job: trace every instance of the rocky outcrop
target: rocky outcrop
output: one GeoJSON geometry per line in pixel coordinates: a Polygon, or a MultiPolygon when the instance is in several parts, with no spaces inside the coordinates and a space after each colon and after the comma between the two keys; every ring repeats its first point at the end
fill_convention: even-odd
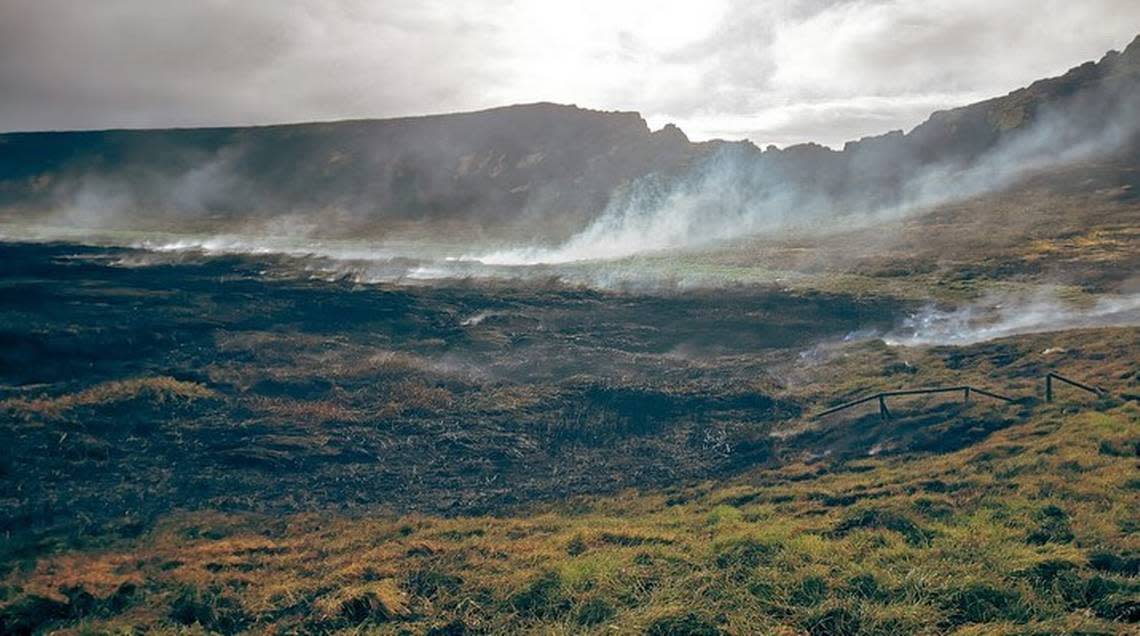
{"type": "Polygon", "coordinates": [[[928,119],[909,132],[895,131],[847,143],[840,152],[811,143],[753,153],[745,173],[763,175],[756,191],[789,190],[801,201],[824,201],[836,208],[860,210],[881,207],[915,198],[915,189],[930,187],[935,180],[956,184],[946,176],[957,175],[961,183],[984,181],[987,172],[1014,171],[1038,162],[1042,165],[1093,156],[1114,155],[1130,162],[1140,161],[1140,35],[1122,53],[1110,52],[1098,62],[1087,62],[1058,77],[1041,80],[1003,96],[962,107],[933,113],[928,119]],[[977,174],[961,179],[961,174],[972,170],[977,174]]]}

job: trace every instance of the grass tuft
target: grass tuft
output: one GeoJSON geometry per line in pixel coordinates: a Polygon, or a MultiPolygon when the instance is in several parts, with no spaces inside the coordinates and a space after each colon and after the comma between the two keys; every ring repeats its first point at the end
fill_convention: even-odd
{"type": "Polygon", "coordinates": [[[164,377],[142,378],[102,383],[78,392],[51,397],[30,398],[12,398],[0,402],[0,412],[6,411],[22,419],[37,418],[56,419],[71,411],[83,407],[104,407],[132,400],[145,400],[158,404],[167,404],[177,401],[188,401],[216,397],[215,393],[203,385],[164,377]]]}
{"type": "Polygon", "coordinates": [[[661,617],[651,623],[646,631],[646,636],[719,636],[724,633],[717,625],[692,612],[683,614],[661,617]]]}
{"type": "Polygon", "coordinates": [[[934,535],[931,531],[922,528],[907,516],[891,510],[876,508],[867,508],[855,512],[847,516],[833,528],[830,534],[835,537],[841,538],[858,529],[880,529],[892,531],[901,534],[910,546],[924,546],[929,545],[934,535]]]}

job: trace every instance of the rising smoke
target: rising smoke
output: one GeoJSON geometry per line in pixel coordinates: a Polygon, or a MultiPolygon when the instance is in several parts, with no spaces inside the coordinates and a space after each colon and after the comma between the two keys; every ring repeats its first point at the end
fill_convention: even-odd
{"type": "Polygon", "coordinates": [[[881,336],[890,345],[914,346],[935,345],[966,345],[1021,334],[1079,328],[1140,325],[1140,294],[1101,296],[1094,301],[1081,304],[1066,302],[1053,293],[1041,292],[1031,298],[991,297],[979,302],[949,310],[929,306],[907,317],[897,329],[881,336]]]}
{"type": "MultiPolygon", "coordinates": [[[[290,141],[303,164],[277,176],[279,147],[267,150],[239,135],[210,152],[168,153],[176,167],[141,168],[127,174],[76,170],[49,184],[55,200],[38,227],[0,228],[8,238],[92,242],[138,247],[161,256],[194,252],[292,255],[311,276],[375,282],[429,283],[443,279],[559,280],[565,283],[611,289],[708,287],[741,280],[673,269],[663,255],[675,250],[701,250],[746,237],[816,237],[869,226],[888,236],[899,220],[939,205],[1002,189],[1035,172],[1125,151],[1135,154],[1140,127],[1140,61],[1132,58],[1132,75],[1117,79],[1112,61],[1081,67],[1033,93],[1021,90],[999,101],[938,114],[909,134],[894,133],[849,144],[842,152],[812,145],[760,151],[750,144],[721,144],[684,170],[661,170],[629,181],[611,193],[601,212],[588,217],[576,174],[546,174],[547,185],[534,188],[519,217],[503,219],[500,199],[479,197],[484,190],[460,188],[469,168],[487,169],[490,180],[511,167],[474,147],[518,133],[500,120],[490,137],[457,138],[480,127],[461,122],[455,128],[412,139],[411,158],[392,153],[389,142],[343,129],[329,142],[329,130],[315,124],[290,141]],[[384,173],[361,180],[369,172],[337,171],[347,152],[317,153],[322,144],[356,149],[355,157],[372,157],[384,173]],[[509,226],[528,240],[509,239],[498,230],[509,226]],[[446,202],[406,209],[404,201],[446,202]],[[456,173],[436,168],[458,158],[456,173]],[[399,233],[414,216],[415,232],[399,233]]],[[[1049,328],[1138,322],[1135,296],[1120,296],[1079,308],[1050,298],[1009,299],[953,310],[926,309],[885,338],[896,344],[964,343],[1049,328]]],[[[593,119],[587,111],[545,106],[524,111],[537,118],[533,135],[565,117],[593,119]]],[[[550,137],[557,147],[574,146],[571,128],[550,137]]],[[[531,152],[514,165],[533,169],[543,158],[531,152]]],[[[848,249],[863,254],[884,246],[853,245],[848,249]]]]}
{"type": "MultiPolygon", "coordinates": [[[[70,233],[82,228],[113,242],[117,231],[152,232],[146,246],[227,251],[311,251],[334,259],[345,256],[317,239],[346,238],[371,243],[375,258],[436,258],[445,244],[443,271],[464,260],[491,266],[519,266],[613,259],[675,249],[698,249],[750,236],[817,235],[872,225],[889,230],[894,221],[935,206],[1004,188],[1035,172],[1136,147],[1140,124],[1140,50],[1139,46],[998,100],[937,114],[909,134],[895,133],[851,143],[842,152],[810,145],[762,151],[747,143],[723,143],[697,153],[677,129],[629,141],[639,121],[633,114],[604,114],[548,105],[377,128],[366,122],[337,126],[311,125],[292,130],[205,130],[188,136],[163,133],[95,136],[95,143],[113,143],[102,154],[123,156],[129,170],[98,157],[83,165],[70,167],[32,190],[50,192],[45,217],[17,212],[6,216],[70,233]],[[595,187],[624,182],[610,174],[633,168],[652,170],[606,193],[600,212],[595,187]],[[538,136],[549,149],[568,149],[560,160],[530,151],[538,136]],[[507,190],[501,185],[515,170],[524,182],[507,190]],[[589,151],[580,149],[583,131],[596,136],[589,151]],[[689,168],[678,169],[694,151],[699,158],[689,168]],[[167,239],[161,231],[189,235],[167,239]],[[512,147],[518,157],[504,160],[512,147]]],[[[367,258],[367,247],[356,245],[347,258],[367,258]]]]}
{"type": "MultiPolygon", "coordinates": [[[[925,149],[916,149],[908,137],[897,134],[870,140],[869,149],[853,143],[841,154],[817,147],[806,149],[817,163],[804,172],[788,171],[799,159],[786,157],[797,150],[756,153],[741,145],[724,148],[683,178],[664,182],[655,176],[642,180],[615,198],[600,217],[564,243],[551,247],[526,247],[493,251],[473,258],[485,263],[513,265],[621,258],[642,252],[705,247],[721,241],[755,235],[776,236],[790,230],[823,234],[888,223],[923,210],[1005,188],[1036,172],[1115,153],[1134,145],[1140,132],[1140,91],[1133,85],[1119,94],[1114,87],[1086,92],[1035,113],[1031,124],[1000,137],[996,144],[975,156],[952,156],[925,164],[916,159],[925,149]]],[[[1026,117],[1025,112],[1013,112],[1008,117],[1026,117]]]]}

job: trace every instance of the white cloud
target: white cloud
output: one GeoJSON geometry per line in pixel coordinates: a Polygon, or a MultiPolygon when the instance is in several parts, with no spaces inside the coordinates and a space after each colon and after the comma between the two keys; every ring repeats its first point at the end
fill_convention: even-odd
{"type": "Polygon", "coordinates": [[[126,0],[80,3],[63,0],[6,0],[0,7],[0,130],[259,123],[354,117],[383,117],[475,109],[510,103],[550,100],[597,108],[640,110],[656,125],[674,120],[693,137],[749,137],[761,144],[815,140],[838,146],[843,140],[918,124],[931,111],[1002,93],[1128,44],[1140,22],[1140,4],[1130,0],[1045,0],[847,1],[795,0],[682,2],[591,0],[569,3],[523,0],[426,1],[204,0],[197,2],[126,0]]]}

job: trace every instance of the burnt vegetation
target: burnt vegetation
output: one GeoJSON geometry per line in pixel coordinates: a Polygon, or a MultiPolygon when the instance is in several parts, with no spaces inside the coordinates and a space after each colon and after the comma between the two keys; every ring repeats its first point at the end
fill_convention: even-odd
{"type": "MultiPolygon", "coordinates": [[[[632,269],[665,260],[670,279],[604,289],[557,279],[466,279],[370,284],[315,257],[229,256],[41,243],[0,243],[0,633],[378,633],[382,634],[623,633],[663,636],[737,634],[1133,634],[1140,619],[1140,522],[1137,517],[1140,398],[1136,326],[1082,326],[955,346],[893,346],[878,338],[925,304],[952,306],[997,294],[1024,297],[1051,283],[1077,305],[1133,292],[1137,267],[1137,145],[1124,143],[1111,157],[1031,174],[1015,187],[901,219],[890,233],[877,226],[808,241],[758,238],[728,247],[621,262],[632,269]],[[888,418],[871,402],[823,417],[826,407],[899,389],[968,385],[1015,398],[965,401],[960,394],[893,395],[888,418]],[[1109,390],[1102,393],[1061,389],[1047,402],[1042,379],[1052,372],[1109,390]]],[[[568,187],[566,206],[585,216],[603,206],[613,185],[657,170],[679,170],[720,145],[689,144],[674,127],[652,134],[637,116],[541,105],[447,118],[157,133],[149,139],[191,150],[142,180],[135,203],[162,202],[170,176],[237,143],[231,167],[287,184],[277,196],[304,204],[324,191],[375,194],[345,201],[347,233],[368,224],[371,201],[436,222],[475,200],[508,212],[568,187]],[[417,139],[458,143],[466,157],[372,155],[359,145],[364,130],[414,149],[417,139]],[[521,132],[560,152],[513,145],[496,155],[514,112],[521,132]],[[566,175],[581,165],[594,166],[581,184],[566,175]],[[293,161],[306,152],[329,165],[293,161]]],[[[842,191],[887,155],[908,158],[903,171],[950,158],[964,164],[1048,113],[1051,100],[1077,111],[1075,137],[1103,127],[1105,112],[1134,107],[1140,40],[1127,50],[996,100],[938,114],[914,131],[855,142],[841,154],[814,145],[771,152],[736,148],[779,177],[842,191]],[[1096,85],[1103,108],[1085,94],[1096,85]]],[[[50,207],[76,172],[147,163],[147,133],[113,132],[0,136],[24,156],[0,155],[0,202],[5,214],[50,207]]],[[[866,197],[891,201],[899,192],[868,189],[866,197]]],[[[225,215],[245,208],[194,208],[225,215]]]]}
{"type": "Polygon", "coordinates": [[[821,295],[751,294],[622,297],[571,288],[492,288],[471,284],[448,287],[358,289],[351,283],[266,279],[258,273],[272,264],[223,258],[137,268],[115,266],[121,251],[57,246],[4,246],[3,259],[14,266],[2,285],[2,372],[7,482],[18,497],[9,500],[5,528],[14,532],[76,523],[96,527],[112,518],[145,521],[175,508],[292,512],[319,506],[464,513],[493,511],[527,501],[694,479],[738,470],[771,460],[768,426],[801,415],[802,404],[775,396],[775,386],[754,362],[702,363],[703,353],[774,351],[885,319],[891,303],[821,295]],[[493,309],[497,318],[464,327],[465,319],[493,309]],[[715,345],[700,342],[710,330],[727,334],[715,345]],[[755,330],[738,317],[745,313],[763,325],[755,330]],[[813,325],[799,315],[829,316],[813,325]]]}
{"type": "Polygon", "coordinates": [[[920,633],[982,628],[1003,631],[1111,633],[1137,621],[1137,528],[1128,502],[1135,493],[1135,373],[1129,355],[1134,327],[1031,335],[965,347],[899,348],[871,340],[834,344],[855,329],[888,324],[907,301],[752,287],[716,292],[617,294],[559,285],[460,282],[422,287],[309,280],[290,272],[288,260],[195,257],[134,268],[119,262],[129,251],[57,245],[7,245],[3,254],[15,272],[3,281],[3,391],[4,577],[0,632],[28,635],[63,628],[197,629],[224,634],[269,630],[468,634],[552,628],[599,633],[617,626],[648,634],[746,634],[758,624],[808,634],[920,633]],[[1013,404],[941,395],[903,397],[886,420],[875,409],[816,419],[822,407],[857,395],[912,386],[960,385],[966,371],[972,382],[1018,396],[1013,404]],[[1046,368],[1119,389],[1109,395],[1067,394],[1045,404],[1040,375],[1046,368]]]}

